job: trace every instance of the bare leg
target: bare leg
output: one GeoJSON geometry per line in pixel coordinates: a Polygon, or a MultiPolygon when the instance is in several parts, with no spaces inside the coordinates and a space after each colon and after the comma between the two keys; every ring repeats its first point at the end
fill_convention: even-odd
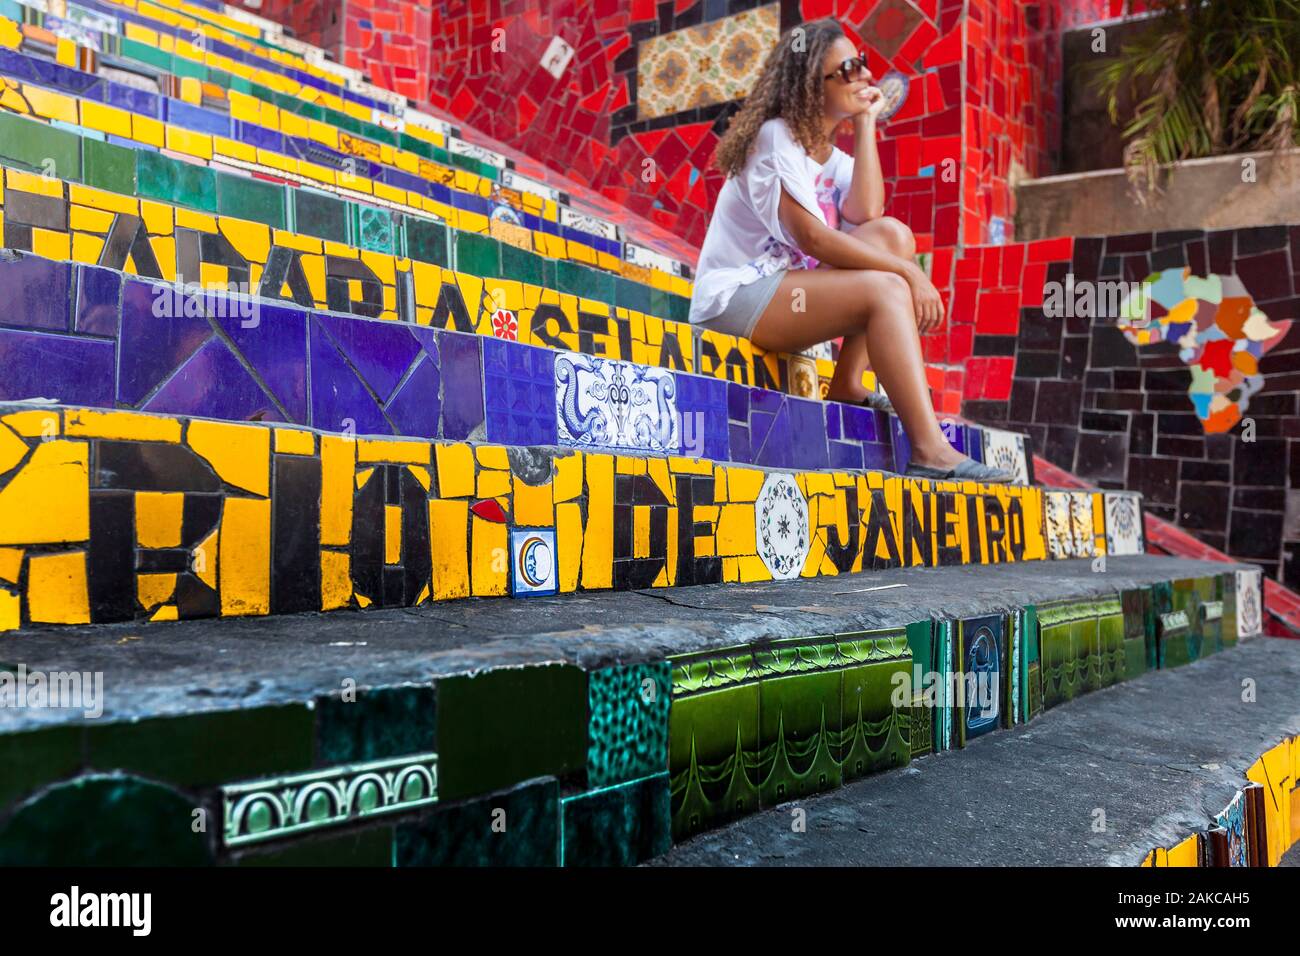
{"type": "Polygon", "coordinates": [[[846,337],[828,396],[833,400],[857,402],[865,396],[861,375],[868,352],[876,358],[877,372],[908,435],[914,463],[939,468],[952,468],[965,458],[948,444],[935,415],[926,378],[910,288],[900,276],[885,272],[828,269],[824,270],[796,270],[786,274],[750,338],[759,348],[793,353],[838,336],[846,337]]]}
{"type": "MultiPolygon", "coordinates": [[[[875,246],[893,254],[910,260],[915,254],[916,245],[914,235],[906,225],[894,217],[882,217],[862,224],[853,229],[849,234],[867,244],[875,246]]],[[[841,361],[845,352],[852,351],[855,355],[849,371],[855,366],[859,369],[858,382],[862,371],[873,369],[864,333],[857,333],[844,338],[841,349],[841,361]]],[[[823,269],[832,267],[822,265],[823,269]]]]}

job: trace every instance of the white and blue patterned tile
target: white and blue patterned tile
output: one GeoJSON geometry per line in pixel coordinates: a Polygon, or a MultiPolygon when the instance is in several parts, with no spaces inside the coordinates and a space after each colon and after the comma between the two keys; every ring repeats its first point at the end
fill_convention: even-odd
{"type": "Polygon", "coordinates": [[[510,534],[512,559],[511,570],[512,594],[517,597],[556,594],[558,578],[557,555],[554,529],[513,529],[510,534]]]}
{"type": "Polygon", "coordinates": [[[1263,626],[1262,571],[1258,569],[1236,571],[1236,614],[1239,639],[1257,636],[1262,632],[1263,626]]]}
{"type": "Polygon", "coordinates": [[[1029,484],[1027,455],[1023,435],[995,429],[983,428],[983,460],[985,464],[1011,472],[1014,476],[1014,483],[1024,485],[1029,484]]]}
{"type": "Polygon", "coordinates": [[[1124,555],[1141,554],[1144,550],[1141,503],[1140,495],[1134,493],[1116,492],[1106,492],[1104,496],[1107,550],[1107,555],[1124,555]]]}
{"type": "Polygon", "coordinates": [[[677,383],[670,370],[572,352],[563,352],[556,355],[554,378],[555,404],[559,443],[568,446],[617,449],[658,453],[678,451],[681,444],[679,418],[676,400],[677,383]]]}
{"type": "Polygon", "coordinates": [[[807,500],[792,476],[785,474],[774,473],[767,475],[755,505],[756,536],[759,556],[775,580],[787,580],[799,577],[810,549],[809,511],[807,500]]]}

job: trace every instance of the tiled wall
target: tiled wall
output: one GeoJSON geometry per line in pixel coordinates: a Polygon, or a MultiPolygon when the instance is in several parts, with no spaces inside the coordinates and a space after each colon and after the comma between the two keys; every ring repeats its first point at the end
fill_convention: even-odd
{"type": "Polygon", "coordinates": [[[672,455],[647,459],[593,451],[319,434],[305,429],[68,407],[7,406],[0,428],[0,627],[247,615],[418,604],[447,598],[792,579],[883,568],[1028,561],[1083,556],[1140,549],[1107,533],[1108,504],[1103,494],[1067,493],[1070,521],[1045,529],[1046,493],[1037,488],[919,481],[872,471],[775,472],[672,455]]]}
{"type": "Polygon", "coordinates": [[[976,313],[971,358],[967,361],[965,414],[972,419],[1028,432],[1046,459],[1102,487],[1139,490],[1149,511],[1187,529],[1209,545],[1262,567],[1289,586],[1300,584],[1300,344],[1294,325],[1300,314],[1300,229],[1294,226],[1109,236],[969,250],[958,269],[957,298],[976,313]],[[1106,316],[1046,315],[1043,289],[1049,283],[1063,284],[1074,275],[1076,306],[1085,283],[1152,280],[1153,319],[1148,329],[1106,316]]]}

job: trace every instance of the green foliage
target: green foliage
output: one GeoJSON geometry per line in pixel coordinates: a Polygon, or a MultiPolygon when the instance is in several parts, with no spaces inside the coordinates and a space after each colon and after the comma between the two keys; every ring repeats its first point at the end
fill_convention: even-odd
{"type": "Polygon", "coordinates": [[[1284,149],[1300,142],[1300,0],[1153,0],[1147,5],[1154,12],[1149,27],[1096,67],[1092,82],[1106,100],[1112,122],[1118,123],[1118,106],[1123,92],[1145,92],[1124,132],[1124,159],[1131,179],[1149,196],[1158,191],[1158,167],[1186,159],[1266,149],[1284,149]]]}

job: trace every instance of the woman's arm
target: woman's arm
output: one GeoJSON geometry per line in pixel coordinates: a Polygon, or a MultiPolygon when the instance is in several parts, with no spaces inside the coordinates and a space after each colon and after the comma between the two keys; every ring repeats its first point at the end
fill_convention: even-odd
{"type": "Polygon", "coordinates": [[[854,166],[851,184],[847,194],[841,202],[841,215],[851,223],[858,224],[878,218],[883,215],[885,203],[884,185],[876,139],[877,130],[876,121],[885,104],[883,93],[873,88],[873,97],[867,109],[853,117],[854,137],[854,166]]]}
{"type": "Polygon", "coordinates": [[[942,323],[944,310],[941,297],[922,269],[914,262],[863,242],[846,233],[831,229],[794,199],[783,187],[778,214],[782,225],[802,252],[833,268],[883,271],[897,274],[907,281],[912,291],[918,325],[922,332],[932,331],[942,323]]]}

